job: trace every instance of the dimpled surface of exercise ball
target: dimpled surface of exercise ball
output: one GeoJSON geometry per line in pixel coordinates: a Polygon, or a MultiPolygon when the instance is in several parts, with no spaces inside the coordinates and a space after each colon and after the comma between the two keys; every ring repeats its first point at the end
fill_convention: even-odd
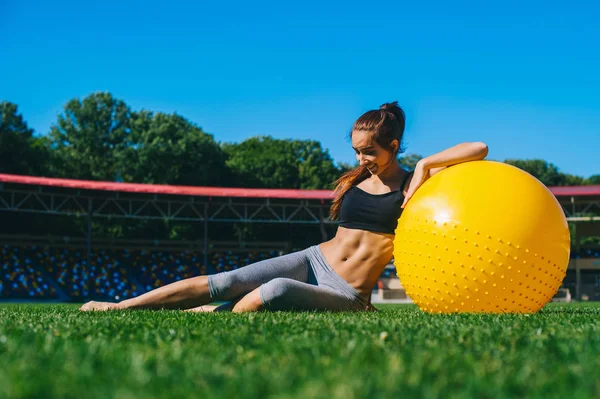
{"type": "Polygon", "coordinates": [[[535,313],[551,300],[563,281],[569,261],[570,243],[569,229],[563,210],[550,190],[534,177],[520,169],[507,164],[491,161],[475,161],[458,164],[443,170],[423,183],[409,201],[398,222],[394,244],[394,260],[398,276],[408,295],[423,311],[434,313],[468,312],[473,313],[535,313]]]}

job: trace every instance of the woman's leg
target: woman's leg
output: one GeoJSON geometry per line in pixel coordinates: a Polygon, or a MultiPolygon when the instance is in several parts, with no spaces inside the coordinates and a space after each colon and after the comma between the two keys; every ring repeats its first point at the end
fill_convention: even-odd
{"type": "Polygon", "coordinates": [[[301,251],[257,262],[251,265],[243,267],[239,269],[225,272],[210,276],[208,281],[211,299],[214,301],[237,301],[262,285],[276,278],[285,278],[303,282],[307,282],[309,278],[310,265],[307,254],[308,250],[301,251]]]}
{"type": "Polygon", "coordinates": [[[136,297],[117,303],[100,302],[92,301],[85,304],[79,309],[83,311],[100,310],[144,309],[188,309],[212,302],[209,293],[208,276],[199,276],[186,279],[163,286],[136,297]]]}
{"type": "Polygon", "coordinates": [[[235,313],[244,312],[257,311],[262,310],[264,306],[260,295],[260,291],[261,287],[259,287],[249,293],[239,300],[234,305],[230,310],[235,313]]]}
{"type": "Polygon", "coordinates": [[[323,286],[319,286],[285,278],[276,278],[261,286],[242,298],[233,308],[233,312],[242,312],[262,310],[301,310],[308,311],[312,310],[319,311],[361,311],[365,310],[364,304],[354,298],[351,298],[332,288],[323,286]]]}
{"type": "Polygon", "coordinates": [[[219,273],[215,275],[195,277],[175,282],[148,292],[140,296],[117,303],[99,302],[92,301],[87,303],[79,309],[83,311],[98,310],[143,309],[188,309],[198,307],[216,301],[231,301],[237,300],[263,284],[275,278],[284,277],[301,281],[307,281],[309,266],[305,250],[258,262],[232,271],[219,273]]]}

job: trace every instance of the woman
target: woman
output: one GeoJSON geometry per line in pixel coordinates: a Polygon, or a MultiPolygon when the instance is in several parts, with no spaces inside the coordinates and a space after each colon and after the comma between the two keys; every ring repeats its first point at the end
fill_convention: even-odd
{"type": "Polygon", "coordinates": [[[463,162],[484,159],[487,154],[487,146],[482,143],[463,143],[420,160],[412,173],[402,169],[396,159],[400,151],[405,125],[405,114],[396,102],[383,104],[379,109],[366,112],[355,122],[351,132],[351,141],[359,164],[357,168],[344,174],[336,183],[336,196],[329,213],[333,220],[339,220],[339,227],[333,239],[305,250],[258,262],[238,269],[209,276],[200,276],[173,283],[120,303],[90,302],[81,307],[82,311],[120,309],[186,309],[194,311],[211,311],[224,309],[201,305],[217,301],[231,301],[232,312],[267,310],[323,310],[336,311],[375,310],[370,304],[370,296],[378,278],[392,258],[394,231],[403,208],[420,185],[428,178],[446,167],[463,162]]]}

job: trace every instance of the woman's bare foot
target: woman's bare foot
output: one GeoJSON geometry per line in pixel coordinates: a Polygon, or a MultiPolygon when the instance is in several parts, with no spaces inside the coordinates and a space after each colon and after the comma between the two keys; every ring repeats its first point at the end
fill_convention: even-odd
{"type": "Polygon", "coordinates": [[[200,306],[193,308],[184,310],[187,312],[214,312],[218,307],[219,306],[211,305],[202,305],[204,306],[200,306]]]}
{"type": "Polygon", "coordinates": [[[231,302],[227,302],[217,306],[218,305],[205,305],[185,310],[185,311],[194,312],[216,312],[231,311],[235,305],[240,300],[235,300],[231,302]]]}
{"type": "Polygon", "coordinates": [[[81,306],[80,311],[102,311],[115,310],[119,310],[119,304],[117,303],[104,302],[90,301],[81,306]]]}

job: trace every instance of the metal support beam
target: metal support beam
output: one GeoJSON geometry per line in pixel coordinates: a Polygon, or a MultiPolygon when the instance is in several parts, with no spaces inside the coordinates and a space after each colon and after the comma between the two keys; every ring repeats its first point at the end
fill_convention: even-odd
{"type": "MultiPolygon", "coordinates": [[[[576,290],[575,297],[577,301],[581,301],[581,275],[579,263],[579,258],[574,259],[576,271],[576,290]]],[[[574,230],[574,241],[576,253],[579,256],[581,253],[581,246],[582,234],[580,234],[579,227],[577,223],[575,223],[574,230]]]]}
{"type": "Polygon", "coordinates": [[[575,297],[577,301],[581,301],[581,275],[578,258],[574,260],[575,265],[576,281],[576,288],[575,297]]]}
{"type": "Polygon", "coordinates": [[[208,222],[206,219],[204,222],[204,227],[203,248],[203,261],[206,268],[207,272],[209,272],[208,257],[208,222]]]}
{"type": "MultiPolygon", "coordinates": [[[[267,223],[319,224],[335,224],[327,217],[331,201],[299,199],[282,199],[231,197],[200,197],[108,192],[108,193],[87,192],[79,190],[62,191],[53,191],[49,188],[41,191],[34,186],[27,188],[5,184],[4,189],[0,191],[0,211],[7,211],[80,216],[91,212],[94,217],[125,218],[134,219],[184,221],[201,221],[208,220],[216,222],[267,223]],[[85,201],[92,202],[92,207],[85,207],[85,201]]],[[[576,197],[558,198],[568,221],[600,221],[600,197],[576,197]]]]}
{"type": "Polygon", "coordinates": [[[87,251],[86,257],[87,255],[87,266],[88,270],[90,270],[91,264],[91,249],[92,227],[92,199],[88,199],[87,225],[87,243],[86,247],[87,251]]]}
{"type": "Polygon", "coordinates": [[[328,217],[321,219],[318,215],[329,209],[329,205],[318,201],[294,199],[284,200],[237,198],[211,198],[185,197],[181,198],[158,196],[131,195],[127,197],[113,193],[103,196],[99,195],[87,196],[83,193],[53,193],[19,189],[7,189],[0,192],[0,211],[8,211],[62,215],[81,216],[91,212],[94,217],[125,218],[131,219],[185,221],[201,221],[257,223],[334,224],[328,217]]]}
{"type": "Polygon", "coordinates": [[[323,241],[323,242],[328,240],[327,233],[325,227],[323,214],[323,210],[320,206],[319,211],[320,227],[321,237],[321,241],[323,241]]]}

